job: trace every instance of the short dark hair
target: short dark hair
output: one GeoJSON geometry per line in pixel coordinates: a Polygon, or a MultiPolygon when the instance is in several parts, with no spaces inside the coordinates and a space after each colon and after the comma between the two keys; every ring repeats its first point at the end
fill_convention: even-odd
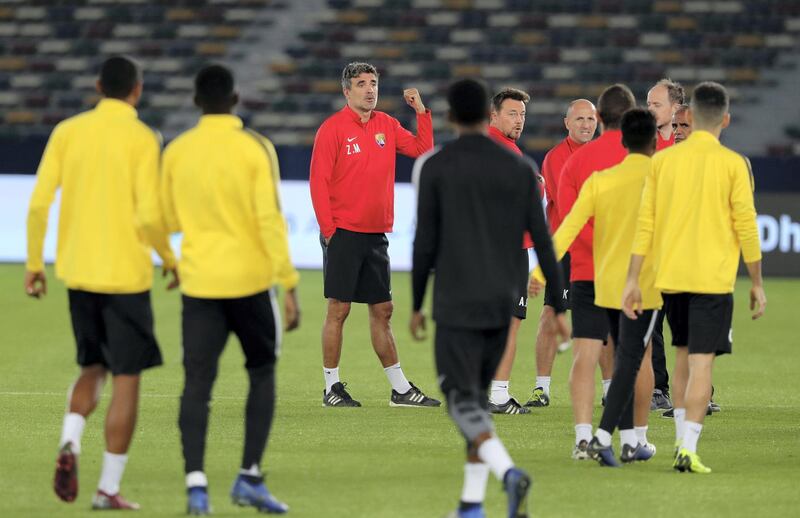
{"type": "Polygon", "coordinates": [[[634,107],[636,103],[635,98],[629,87],[623,84],[614,84],[603,91],[598,99],[597,108],[597,112],[605,128],[615,129],[619,127],[623,114],[628,110],[634,107]]]}
{"type": "Polygon", "coordinates": [[[119,55],[111,57],[105,60],[101,66],[99,81],[101,91],[103,95],[110,98],[123,99],[127,98],[138,84],[142,82],[142,74],[141,69],[137,63],[131,58],[119,55]]]}
{"type": "Polygon", "coordinates": [[[722,123],[723,119],[729,108],[729,97],[727,91],[721,84],[714,82],[704,82],[697,85],[694,90],[691,101],[691,107],[693,116],[696,122],[703,126],[716,126],[722,123]]]}
{"type": "Polygon", "coordinates": [[[447,96],[450,109],[450,114],[452,122],[458,124],[469,125],[479,123],[488,120],[489,104],[489,96],[487,88],[482,82],[475,79],[461,79],[451,84],[448,89],[447,96]]]}
{"type": "Polygon", "coordinates": [[[208,111],[221,112],[229,111],[235,103],[234,78],[232,72],[227,67],[217,64],[213,64],[207,66],[200,70],[195,78],[195,100],[198,106],[208,111]]]}
{"type": "Polygon", "coordinates": [[[655,142],[656,137],[657,127],[655,118],[649,110],[642,108],[632,108],[623,114],[620,125],[622,133],[622,143],[630,152],[639,152],[647,150],[649,146],[655,142]]]}
{"type": "Polygon", "coordinates": [[[527,105],[530,100],[530,95],[523,91],[515,88],[505,87],[495,94],[492,99],[492,105],[495,111],[499,112],[504,101],[510,99],[517,101],[520,101],[527,105]]]}
{"type": "Polygon", "coordinates": [[[374,74],[378,80],[379,76],[376,67],[368,63],[362,62],[351,62],[345,66],[342,72],[342,87],[345,89],[351,89],[351,80],[364,73],[374,74]]]}
{"type": "Polygon", "coordinates": [[[671,104],[685,104],[685,89],[681,84],[668,78],[664,78],[657,82],[655,86],[663,86],[667,88],[668,92],[668,96],[671,104]]]}

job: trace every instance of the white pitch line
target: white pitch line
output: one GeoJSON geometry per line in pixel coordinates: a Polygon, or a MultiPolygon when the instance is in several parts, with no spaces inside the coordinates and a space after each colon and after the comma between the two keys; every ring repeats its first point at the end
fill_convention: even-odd
{"type": "MultiPolygon", "coordinates": [[[[14,391],[0,391],[0,396],[33,396],[66,397],[66,392],[36,392],[14,391]]],[[[140,395],[140,397],[147,398],[155,398],[178,399],[180,398],[180,394],[171,395],[163,394],[149,394],[145,393],[140,395]]],[[[223,400],[242,400],[246,399],[245,397],[235,396],[212,396],[212,399],[223,400]]]]}

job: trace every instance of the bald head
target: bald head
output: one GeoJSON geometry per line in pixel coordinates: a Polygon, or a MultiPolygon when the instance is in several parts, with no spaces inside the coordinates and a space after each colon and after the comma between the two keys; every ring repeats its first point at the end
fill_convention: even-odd
{"type": "Polygon", "coordinates": [[[569,133],[569,137],[574,141],[582,144],[590,141],[593,137],[595,133],[598,121],[594,104],[585,99],[579,99],[571,102],[568,107],[564,121],[565,126],[569,133]]]}

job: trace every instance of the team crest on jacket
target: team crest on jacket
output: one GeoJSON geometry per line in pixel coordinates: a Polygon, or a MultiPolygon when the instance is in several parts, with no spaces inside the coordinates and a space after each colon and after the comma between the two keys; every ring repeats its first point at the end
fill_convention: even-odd
{"type": "Polygon", "coordinates": [[[384,147],[386,143],[386,139],[384,134],[382,133],[378,133],[374,136],[377,144],[382,148],[384,147]]]}

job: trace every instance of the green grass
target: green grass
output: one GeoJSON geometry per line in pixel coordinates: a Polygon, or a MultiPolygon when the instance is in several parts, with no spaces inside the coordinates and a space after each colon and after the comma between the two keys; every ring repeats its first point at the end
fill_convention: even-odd
{"type": "MultiPolygon", "coordinates": [[[[600,469],[595,463],[570,461],[573,427],[566,383],[571,354],[559,355],[553,375],[553,405],[528,416],[504,416],[496,419],[497,431],[517,463],[535,476],[533,503],[536,516],[673,516],[685,513],[701,516],[789,516],[798,513],[798,465],[800,453],[798,342],[792,321],[797,319],[799,280],[768,280],[766,287],[770,302],[765,319],[751,323],[746,306],[746,282],[742,281],[736,295],[734,354],[717,362],[715,384],[722,412],[709,418],[699,445],[703,460],[715,470],[710,476],[680,475],[670,469],[674,424],[652,413],[650,438],[660,450],[652,462],[616,470],[600,469]]],[[[292,517],[438,517],[453,509],[460,495],[464,444],[444,410],[389,409],[389,386],[369,343],[365,307],[355,307],[346,327],[341,375],[364,408],[339,410],[321,408],[322,375],[319,337],[324,308],[319,272],[304,272],[301,288],[302,328],[286,336],[278,370],[279,391],[277,413],[264,463],[271,491],[290,504],[292,517]]],[[[104,403],[86,425],[81,462],[81,492],[75,504],[63,504],[52,494],[50,483],[67,389],[77,371],[64,287],[50,275],[50,293],[43,301],[30,300],[22,294],[22,266],[4,265],[0,267],[0,313],[2,320],[2,354],[0,362],[0,516],[85,516],[98,478],[103,449],[104,403]]],[[[166,365],[145,374],[139,423],[123,485],[125,496],[142,504],[145,516],[181,516],[185,503],[176,409],[182,384],[178,296],[156,285],[153,306],[166,365]]],[[[241,352],[234,338],[225,351],[214,395],[206,458],[212,501],[216,516],[250,516],[254,510],[235,508],[226,497],[240,459],[246,379],[241,352]]],[[[407,274],[395,274],[395,330],[404,371],[423,389],[437,395],[431,344],[411,342],[408,330],[410,282],[407,274]]],[[[525,399],[533,381],[534,318],[523,326],[512,392],[525,399]]],[[[486,497],[489,517],[502,517],[504,500],[498,483],[492,480],[486,497]]],[[[531,303],[531,312],[538,316],[540,302],[531,303]]]]}

